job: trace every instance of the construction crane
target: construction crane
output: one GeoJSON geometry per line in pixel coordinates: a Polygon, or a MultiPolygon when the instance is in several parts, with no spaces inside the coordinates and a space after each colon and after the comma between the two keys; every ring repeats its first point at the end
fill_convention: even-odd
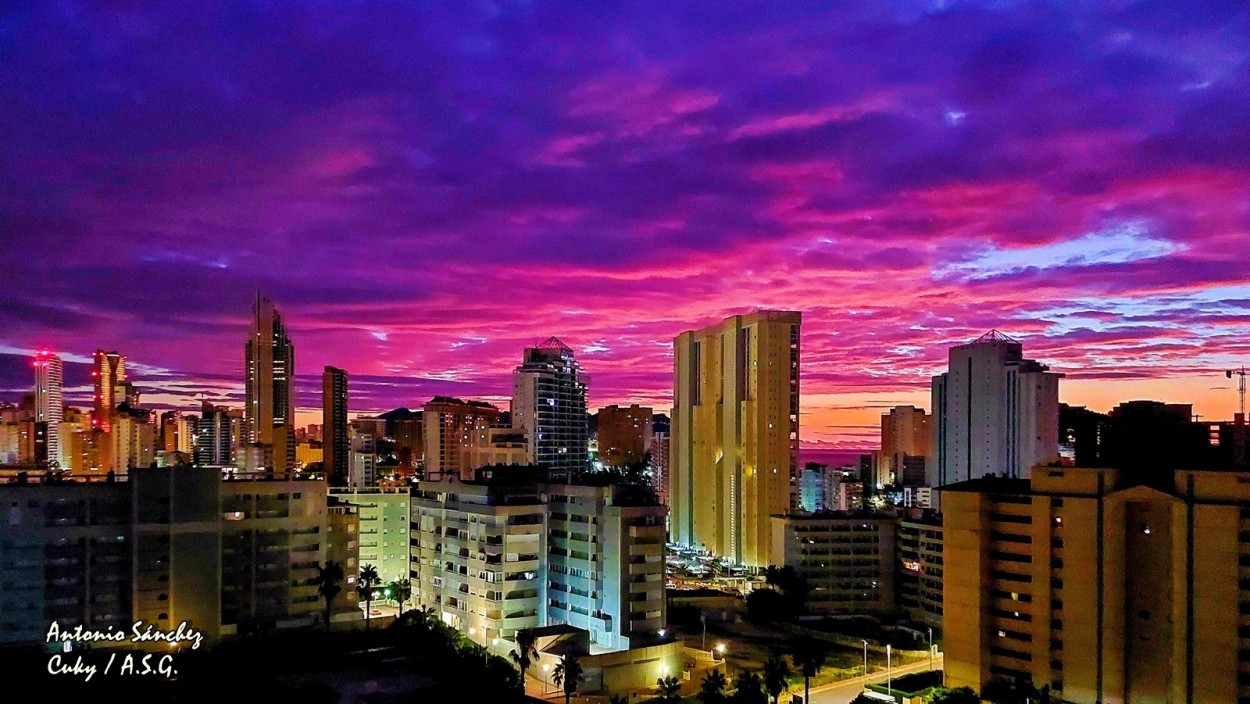
{"type": "Polygon", "coordinates": [[[1239,398],[1239,412],[1244,417],[1246,406],[1247,381],[1246,380],[1247,372],[1243,364],[1239,369],[1230,370],[1226,370],[1226,377],[1230,379],[1236,374],[1239,378],[1238,386],[1239,398]]]}

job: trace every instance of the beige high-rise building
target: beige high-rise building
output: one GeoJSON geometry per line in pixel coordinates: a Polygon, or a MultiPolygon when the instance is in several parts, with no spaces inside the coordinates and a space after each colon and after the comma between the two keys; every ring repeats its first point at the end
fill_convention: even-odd
{"type": "Polygon", "coordinates": [[[788,513],[794,509],[798,470],[799,426],[799,374],[801,313],[787,311],[762,311],[730,317],[719,324],[680,334],[674,341],[675,379],[669,488],[672,539],[679,543],[701,547],[749,566],[765,566],[769,563],[771,538],[770,515],[788,513]]]}
{"type": "Polygon", "coordinates": [[[881,416],[881,451],[878,464],[879,484],[904,484],[908,486],[922,486],[926,480],[925,471],[926,463],[931,444],[929,418],[925,410],[911,406],[897,406],[881,416]]]}
{"type": "Polygon", "coordinates": [[[1225,470],[1160,472],[1038,466],[1027,479],[985,477],[943,487],[943,622],[946,686],[982,690],[994,679],[1049,685],[1052,699],[1077,704],[1229,703],[1250,701],[1250,502],[1250,472],[1225,470]]]}

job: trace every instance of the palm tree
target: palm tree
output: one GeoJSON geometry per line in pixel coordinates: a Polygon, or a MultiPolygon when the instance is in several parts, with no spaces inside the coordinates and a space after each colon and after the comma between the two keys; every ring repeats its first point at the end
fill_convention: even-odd
{"type": "Polygon", "coordinates": [[[764,691],[763,681],[759,674],[742,669],[734,678],[734,694],[729,698],[730,704],[767,704],[768,696],[764,691]]]}
{"type": "Polygon", "coordinates": [[[565,696],[565,704],[569,704],[572,695],[576,693],[577,684],[583,677],[583,669],[576,657],[570,654],[566,654],[553,670],[552,679],[557,686],[562,686],[565,696]]]}
{"type": "Polygon", "coordinates": [[[401,577],[390,583],[389,588],[398,605],[398,611],[397,618],[403,617],[403,604],[412,597],[412,586],[410,578],[405,577],[401,577]]]}
{"type": "Polygon", "coordinates": [[[771,696],[774,704],[779,704],[780,694],[785,691],[788,685],[788,679],[792,671],[786,660],[782,656],[774,655],[763,663],[763,679],[766,690],[771,696]]]}
{"type": "Polygon", "coordinates": [[[726,701],[725,689],[729,686],[724,672],[718,669],[713,669],[707,673],[702,681],[698,698],[702,704],[721,704],[726,701]]]}
{"type": "Polygon", "coordinates": [[[324,566],[319,566],[317,575],[314,582],[318,593],[325,601],[325,624],[328,632],[330,626],[332,601],[341,591],[341,586],[345,575],[342,565],[335,561],[327,561],[324,566]]]}
{"type": "Polygon", "coordinates": [[[517,630],[514,639],[517,648],[510,652],[509,656],[518,666],[521,672],[522,683],[529,666],[538,655],[535,635],[529,629],[517,630]]]}
{"type": "Polygon", "coordinates": [[[825,663],[827,656],[826,645],[813,637],[805,637],[797,640],[794,644],[794,651],[792,655],[795,664],[799,669],[804,678],[804,701],[810,701],[810,679],[816,675],[825,663]]]}
{"type": "Polygon", "coordinates": [[[657,696],[659,701],[663,704],[674,704],[681,701],[681,683],[674,675],[657,679],[657,696]]]}
{"type": "Polygon", "coordinates": [[[358,580],[357,589],[358,593],[362,593],[366,601],[366,630],[369,630],[371,611],[371,605],[373,598],[373,590],[380,582],[377,570],[372,564],[365,564],[362,568],[358,580]]]}

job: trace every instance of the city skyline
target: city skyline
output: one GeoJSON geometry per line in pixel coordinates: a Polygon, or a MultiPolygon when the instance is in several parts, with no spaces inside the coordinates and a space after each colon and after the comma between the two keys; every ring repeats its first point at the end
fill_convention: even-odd
{"type": "Polygon", "coordinates": [[[803,438],[806,445],[870,447],[882,412],[899,403],[928,408],[928,385],[950,348],[996,328],[1021,340],[1033,358],[1066,375],[1059,400],[1100,410],[1134,397],[1189,403],[1206,419],[1232,418],[1237,389],[1222,373],[1250,357],[1250,263],[1245,261],[1250,163],[1250,16],[1235,2],[1177,10],[1167,2],[1115,6],[895,2],[804,13],[760,7],[711,12],[660,6],[644,12],[551,5],[481,5],[455,12],[409,8],[354,12],[315,3],[273,11],[78,9],[35,4],[0,13],[4,36],[18,38],[0,71],[0,89],[15,108],[0,115],[0,257],[22,264],[0,295],[0,401],[30,393],[32,351],[51,348],[64,358],[66,400],[89,407],[91,351],[121,349],[146,405],[195,410],[199,396],[241,407],[243,369],[237,347],[257,288],[277,301],[298,346],[297,425],[316,422],[320,369],[331,364],[352,374],[354,411],[379,411],[447,395],[503,402],[518,351],[553,335],[569,343],[590,375],[589,406],[636,402],[662,411],[671,404],[672,338],[679,332],[757,309],[797,309],[804,313],[803,438]]]}

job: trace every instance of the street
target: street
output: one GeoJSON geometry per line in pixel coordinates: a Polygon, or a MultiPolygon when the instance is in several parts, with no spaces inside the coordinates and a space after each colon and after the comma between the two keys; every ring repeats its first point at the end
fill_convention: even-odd
{"type": "MultiPolygon", "coordinates": [[[[886,671],[872,673],[866,680],[863,676],[812,689],[811,695],[812,704],[847,704],[863,691],[865,682],[884,682],[886,678],[886,671]]],[[[925,671],[929,669],[929,662],[925,660],[913,664],[892,668],[893,677],[925,671]]],[[[934,660],[933,668],[942,669],[943,660],[940,653],[934,660]]],[[[791,688],[792,693],[802,696],[802,686],[791,688]]]]}

